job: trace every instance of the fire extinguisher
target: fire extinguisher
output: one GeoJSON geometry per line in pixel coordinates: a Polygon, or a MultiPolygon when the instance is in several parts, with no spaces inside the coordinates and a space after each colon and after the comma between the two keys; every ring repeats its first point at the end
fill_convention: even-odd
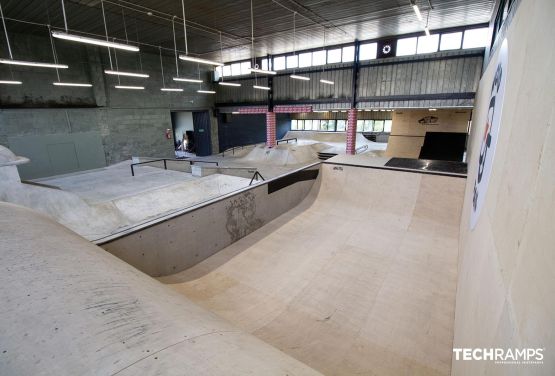
{"type": "Polygon", "coordinates": [[[165,137],[168,139],[172,139],[172,134],[171,129],[166,129],[165,133],[165,137]]]}

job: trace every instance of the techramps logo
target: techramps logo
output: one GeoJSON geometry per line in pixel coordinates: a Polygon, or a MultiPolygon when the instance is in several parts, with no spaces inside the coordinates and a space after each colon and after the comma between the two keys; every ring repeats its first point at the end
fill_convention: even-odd
{"type": "Polygon", "coordinates": [[[490,94],[488,109],[485,128],[480,150],[477,175],[474,184],[473,193],[472,210],[470,218],[470,225],[473,230],[478,220],[486,195],[491,173],[495,151],[499,133],[503,104],[507,71],[508,49],[507,40],[504,40],[501,47],[498,57],[498,61],[490,94]]]}
{"type": "Polygon", "coordinates": [[[541,348],[511,348],[507,349],[501,348],[454,348],[453,352],[456,360],[469,361],[492,361],[496,364],[513,365],[542,365],[543,363],[545,349],[541,348]]]}

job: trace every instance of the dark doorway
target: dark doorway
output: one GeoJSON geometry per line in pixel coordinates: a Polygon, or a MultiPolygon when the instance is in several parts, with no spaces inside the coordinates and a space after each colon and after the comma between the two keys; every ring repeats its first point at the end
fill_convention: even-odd
{"type": "Polygon", "coordinates": [[[209,112],[207,111],[194,111],[193,114],[194,138],[195,139],[196,155],[199,156],[207,156],[212,154],[211,135],[211,128],[209,112]]]}
{"type": "Polygon", "coordinates": [[[467,133],[426,132],[424,143],[420,152],[419,159],[454,161],[462,161],[465,149],[467,133]]]}

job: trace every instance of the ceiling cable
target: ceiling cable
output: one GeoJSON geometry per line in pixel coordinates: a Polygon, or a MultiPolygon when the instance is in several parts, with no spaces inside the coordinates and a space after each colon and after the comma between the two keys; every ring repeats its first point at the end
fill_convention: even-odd
{"type": "MultiPolygon", "coordinates": [[[[105,32],[106,37],[106,41],[109,41],[108,33],[107,29],[107,25],[106,20],[105,13],[103,0],[101,0],[101,6],[103,19],[105,32]]],[[[107,47],[109,57],[110,67],[113,71],[113,66],[110,49],[111,48],[107,47]]]]}
{"type": "Polygon", "coordinates": [[[10,59],[14,60],[13,59],[13,57],[9,39],[5,22],[3,11],[0,2],[0,15],[2,19],[2,22],[5,34],[7,45],[10,57],[10,59]]]}
{"type": "Polygon", "coordinates": [[[186,20],[185,11],[184,0],[182,0],[182,6],[183,22],[184,30],[185,48],[185,52],[187,56],[188,54],[188,48],[187,35],[186,20]]]}
{"type": "Polygon", "coordinates": [[[163,84],[163,88],[165,88],[165,82],[164,75],[163,64],[162,57],[161,48],[159,48],[159,54],[160,60],[161,72],[163,84]]]}
{"type": "MultiPolygon", "coordinates": [[[[55,65],[56,64],[58,64],[57,54],[51,32],[50,27],[49,25],[48,27],[49,35],[52,51],[55,65]]],[[[58,68],[56,66],[56,73],[58,81],[59,83],[60,81],[60,77],[58,68]]]]}
{"type": "Polygon", "coordinates": [[[129,41],[128,36],[126,28],[126,24],[125,17],[124,8],[122,8],[122,15],[124,30],[127,44],[129,41]]]}
{"type": "Polygon", "coordinates": [[[65,30],[67,33],[68,31],[68,27],[66,15],[64,0],[61,0],[63,15],[65,30]]]}
{"type": "Polygon", "coordinates": [[[172,28],[173,34],[174,50],[175,58],[176,72],[176,76],[179,77],[178,59],[178,55],[176,46],[176,42],[175,25],[174,21],[175,15],[173,19],[172,17],[172,28]]]}

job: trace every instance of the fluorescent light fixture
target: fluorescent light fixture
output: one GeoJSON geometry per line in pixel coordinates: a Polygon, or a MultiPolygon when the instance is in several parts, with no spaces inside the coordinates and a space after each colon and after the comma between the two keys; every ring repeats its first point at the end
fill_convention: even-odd
{"type": "Polygon", "coordinates": [[[348,111],[344,110],[341,110],[342,113],[346,113],[348,111]]]}
{"type": "Polygon", "coordinates": [[[203,81],[198,79],[182,78],[178,77],[174,77],[173,80],[176,81],[182,82],[197,83],[202,83],[203,81]]]}
{"type": "Polygon", "coordinates": [[[321,113],[326,113],[330,111],[325,110],[315,110],[312,112],[321,113]]]}
{"type": "Polygon", "coordinates": [[[320,79],[320,82],[326,84],[330,85],[334,85],[334,81],[327,80],[323,79],[320,79]]]}
{"type": "Polygon", "coordinates": [[[36,62],[24,61],[9,59],[0,59],[0,63],[4,64],[15,65],[25,66],[40,67],[48,68],[67,69],[69,65],[61,64],[56,64],[48,63],[36,62]]]}
{"type": "Polygon", "coordinates": [[[58,86],[62,86],[81,87],[91,87],[94,85],[87,83],[80,83],[62,82],[53,82],[53,85],[58,86]]]}
{"type": "Polygon", "coordinates": [[[124,50],[137,52],[139,51],[139,47],[131,45],[119,43],[111,42],[99,39],[92,38],[76,35],[58,31],[53,31],[52,36],[56,38],[88,44],[95,45],[124,50]]]}
{"type": "Polygon", "coordinates": [[[169,92],[181,92],[184,90],[180,88],[162,88],[159,90],[169,92]]]}
{"type": "Polygon", "coordinates": [[[296,79],[300,80],[309,81],[310,79],[309,77],[305,76],[298,75],[294,74],[290,75],[290,76],[292,79],[296,79]]]}
{"type": "Polygon", "coordinates": [[[232,111],[232,114],[240,114],[240,112],[238,111],[232,111]]]}
{"type": "Polygon", "coordinates": [[[21,81],[5,80],[0,80],[0,84],[18,85],[21,85],[22,83],[21,81]]]}
{"type": "Polygon", "coordinates": [[[115,88],[118,89],[136,90],[144,90],[144,87],[142,86],[130,86],[116,85],[115,88]]]}
{"type": "Polygon", "coordinates": [[[104,70],[105,74],[114,75],[125,76],[134,77],[145,78],[149,78],[149,76],[148,74],[136,73],[121,71],[108,70],[104,70]]]}
{"type": "Polygon", "coordinates": [[[366,109],[364,110],[367,112],[375,111],[376,110],[366,109]]]}
{"type": "Polygon", "coordinates": [[[249,68],[248,70],[252,73],[256,73],[272,75],[276,75],[278,73],[275,71],[266,70],[255,68],[249,68]]]}
{"type": "Polygon", "coordinates": [[[265,86],[253,85],[254,90],[255,89],[266,90],[270,90],[270,88],[265,86]]]}
{"type": "Polygon", "coordinates": [[[210,90],[197,90],[197,93],[210,94],[214,94],[217,92],[210,90]]]}
{"type": "Polygon", "coordinates": [[[219,85],[226,86],[240,87],[242,85],[238,83],[226,82],[219,82],[219,85]]]}
{"type": "Polygon", "coordinates": [[[332,110],[332,113],[337,113],[340,111],[336,110],[332,110]]]}
{"type": "Polygon", "coordinates": [[[194,62],[203,64],[219,66],[223,66],[225,64],[218,62],[200,58],[193,57],[186,55],[184,55],[180,54],[179,57],[181,60],[194,62]]]}
{"type": "Polygon", "coordinates": [[[423,20],[422,15],[419,9],[418,5],[414,4],[412,6],[415,13],[419,21],[421,21],[423,20]]]}
{"type": "Polygon", "coordinates": [[[430,108],[429,111],[436,111],[438,110],[434,108],[430,108]]]}
{"type": "Polygon", "coordinates": [[[430,36],[430,32],[428,26],[425,26],[424,29],[426,36],[430,37],[428,36],[430,36]]]}

